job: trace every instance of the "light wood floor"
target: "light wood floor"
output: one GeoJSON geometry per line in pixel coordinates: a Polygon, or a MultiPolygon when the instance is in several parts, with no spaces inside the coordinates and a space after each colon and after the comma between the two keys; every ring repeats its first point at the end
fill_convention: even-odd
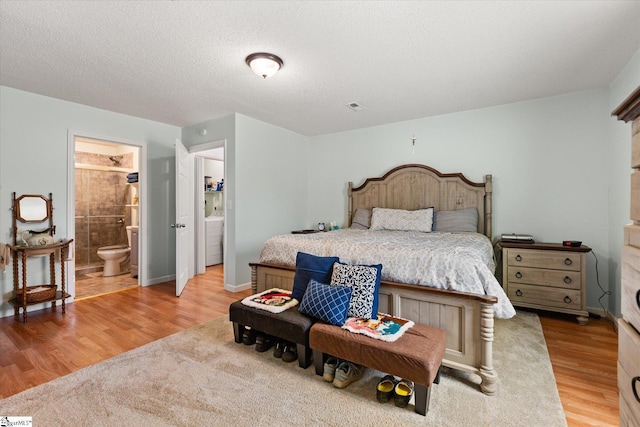
{"type": "MultiPolygon", "coordinates": [[[[226,314],[230,303],[250,294],[250,292],[234,293],[223,290],[222,265],[207,268],[207,273],[191,280],[180,298],[175,297],[175,283],[171,282],[144,288],[131,289],[82,300],[68,305],[66,314],[48,309],[29,313],[28,323],[24,324],[9,317],[0,319],[0,398],[6,397],[182,330],[226,314]]],[[[619,425],[616,377],[617,337],[610,321],[592,318],[586,327],[579,326],[573,317],[539,312],[563,406],[569,426],[614,426],[619,425]]]]}

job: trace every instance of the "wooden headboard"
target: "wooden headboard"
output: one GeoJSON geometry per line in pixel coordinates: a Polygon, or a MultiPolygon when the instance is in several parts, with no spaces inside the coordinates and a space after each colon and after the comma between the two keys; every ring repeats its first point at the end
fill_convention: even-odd
{"type": "Polygon", "coordinates": [[[349,181],[348,194],[348,224],[351,225],[356,209],[361,208],[370,209],[376,207],[411,210],[432,207],[437,211],[442,210],[455,210],[469,208],[476,208],[479,216],[478,227],[478,232],[492,239],[492,175],[486,175],[484,183],[477,183],[469,180],[461,173],[455,173],[443,174],[429,166],[417,164],[407,164],[395,168],[380,177],[366,179],[362,185],[354,188],[353,183],[349,181]]]}

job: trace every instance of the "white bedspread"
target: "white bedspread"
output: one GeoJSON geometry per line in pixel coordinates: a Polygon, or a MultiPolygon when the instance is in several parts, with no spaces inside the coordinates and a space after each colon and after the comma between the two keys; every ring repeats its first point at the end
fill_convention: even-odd
{"type": "Polygon", "coordinates": [[[515,310],[493,274],[495,267],[492,244],[486,236],[478,233],[432,233],[376,230],[377,231],[343,229],[324,233],[279,235],[271,238],[263,246],[259,262],[291,266],[295,266],[297,251],[305,252],[319,256],[338,256],[342,262],[353,264],[382,264],[382,279],[395,282],[428,286],[435,288],[485,295],[495,296],[499,300],[494,306],[496,318],[509,318],[515,315],[515,310]]]}

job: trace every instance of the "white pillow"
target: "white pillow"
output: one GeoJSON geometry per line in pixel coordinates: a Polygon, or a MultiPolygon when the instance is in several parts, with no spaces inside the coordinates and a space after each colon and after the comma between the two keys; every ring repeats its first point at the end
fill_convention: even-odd
{"type": "Polygon", "coordinates": [[[432,232],[434,209],[432,207],[428,208],[411,211],[398,209],[378,208],[373,208],[371,220],[371,230],[386,230],[409,231],[432,232]]]}

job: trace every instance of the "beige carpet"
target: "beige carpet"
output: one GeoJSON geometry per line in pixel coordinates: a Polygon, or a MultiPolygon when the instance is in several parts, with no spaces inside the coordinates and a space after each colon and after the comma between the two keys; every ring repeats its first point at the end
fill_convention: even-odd
{"type": "Polygon", "coordinates": [[[440,384],[433,387],[429,412],[425,418],[413,412],[413,402],[406,408],[396,408],[393,403],[379,404],[375,397],[375,385],[382,374],[369,370],[363,379],[345,389],[337,389],[317,376],[312,366],[303,371],[296,363],[288,364],[272,356],[272,352],[258,353],[251,347],[234,343],[231,325],[226,318],[221,318],[157,341],[0,401],[0,415],[32,416],[34,425],[113,426],[183,426],[278,426],[282,425],[371,426],[427,425],[432,426],[561,426],[566,425],[539,320],[535,314],[520,311],[514,319],[496,321],[496,336],[494,350],[494,364],[499,375],[497,396],[482,395],[474,377],[468,378],[455,371],[445,370],[440,384]]]}

